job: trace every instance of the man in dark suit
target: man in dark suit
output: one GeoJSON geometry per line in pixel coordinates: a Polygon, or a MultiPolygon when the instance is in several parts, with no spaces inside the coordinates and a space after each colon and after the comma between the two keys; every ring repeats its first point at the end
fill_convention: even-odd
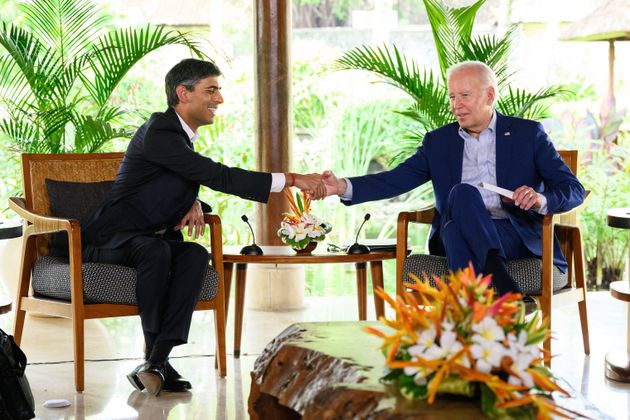
{"type": "MultiPolygon", "coordinates": [[[[455,65],[447,71],[448,91],[452,112],[458,121],[427,133],[416,153],[394,169],[380,173],[348,178],[337,178],[331,171],[325,171],[323,179],[329,195],[338,194],[346,205],[393,197],[406,192],[429,181],[433,184],[436,212],[430,233],[429,248],[431,254],[446,256],[451,270],[467,267],[470,260],[476,271],[493,275],[493,283],[501,294],[521,291],[506,269],[505,261],[542,255],[542,218],[544,214],[567,211],[581,204],[585,197],[584,188],[562,160],[540,124],[533,121],[504,116],[494,110],[493,106],[498,91],[495,74],[483,63],[470,61],[455,65]],[[515,191],[510,199],[502,198],[496,193],[480,187],[481,181],[515,191]]],[[[561,271],[566,271],[567,264],[556,240],[554,247],[554,263],[561,271]]],[[[535,309],[535,301],[530,297],[524,297],[529,309],[535,309]]]]}
{"type": "Polygon", "coordinates": [[[319,174],[306,175],[256,172],[227,166],[194,152],[194,144],[199,127],[213,123],[218,106],[223,102],[219,80],[220,70],[214,63],[186,58],[168,72],[165,79],[168,108],[164,113],[154,113],[146,123],[139,128],[130,142],[108,198],[94,213],[82,231],[83,253],[85,261],[111,263],[134,267],[137,272],[137,298],[146,346],[146,362],[129,374],[128,378],[135,388],[157,395],[161,390],[184,391],[191,388],[190,383],[182,378],[168,362],[168,356],[173,347],[186,342],[194,309],[209,262],[208,252],[202,245],[183,241],[181,230],[186,229],[197,238],[205,232],[203,213],[211,208],[197,198],[200,184],[219,191],[259,202],[267,202],[270,192],[279,192],[286,186],[295,186],[312,192],[322,187],[319,174]]]}

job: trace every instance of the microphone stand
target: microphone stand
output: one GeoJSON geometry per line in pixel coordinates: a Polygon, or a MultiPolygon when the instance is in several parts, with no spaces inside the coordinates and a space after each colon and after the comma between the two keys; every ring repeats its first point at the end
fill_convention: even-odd
{"type": "Polygon", "coordinates": [[[245,255],[263,255],[263,250],[256,244],[254,232],[252,227],[248,220],[247,215],[242,215],[241,220],[245,222],[249,227],[252,234],[253,242],[251,245],[244,246],[240,251],[240,254],[245,255]]]}
{"type": "Polygon", "coordinates": [[[365,223],[371,217],[368,212],[364,217],[364,219],[357,232],[354,244],[350,246],[346,252],[348,254],[355,255],[362,254],[366,254],[370,252],[370,250],[368,246],[358,243],[358,238],[359,234],[365,223]]]}

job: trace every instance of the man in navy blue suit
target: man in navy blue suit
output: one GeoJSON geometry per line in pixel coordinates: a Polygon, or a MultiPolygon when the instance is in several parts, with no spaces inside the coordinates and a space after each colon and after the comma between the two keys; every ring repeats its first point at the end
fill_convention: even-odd
{"type": "MultiPolygon", "coordinates": [[[[328,195],[338,194],[346,205],[394,197],[432,180],[436,211],[430,235],[429,248],[431,255],[446,255],[450,270],[465,268],[471,260],[476,271],[493,275],[493,282],[500,294],[522,291],[506,270],[505,260],[542,256],[542,219],[544,214],[567,211],[581,204],[585,197],[584,188],[562,160],[541,125],[533,121],[500,115],[493,107],[498,93],[495,73],[482,62],[469,61],[455,65],[447,71],[448,91],[451,110],[457,121],[427,133],[416,153],[394,169],[380,173],[348,178],[338,178],[330,171],[324,171],[323,179],[328,195]],[[480,187],[482,182],[514,191],[511,200],[480,187]]],[[[568,266],[556,239],[554,246],[554,264],[564,272],[568,266]]],[[[526,296],[525,301],[535,308],[535,300],[526,296]]]]}

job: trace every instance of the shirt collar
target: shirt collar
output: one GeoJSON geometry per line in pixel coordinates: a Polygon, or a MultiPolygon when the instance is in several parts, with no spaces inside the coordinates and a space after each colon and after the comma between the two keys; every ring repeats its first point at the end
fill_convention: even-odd
{"type": "MultiPolygon", "coordinates": [[[[493,108],[493,114],[489,124],[487,128],[490,132],[492,134],[496,133],[497,114],[495,110],[493,108]]],[[[465,138],[469,136],[471,136],[461,127],[459,127],[458,132],[461,136],[465,138]]]]}
{"type": "Polygon", "coordinates": [[[192,144],[197,139],[198,135],[198,133],[193,131],[186,123],[177,112],[175,112],[181,124],[184,131],[185,131],[189,138],[192,144]]]}

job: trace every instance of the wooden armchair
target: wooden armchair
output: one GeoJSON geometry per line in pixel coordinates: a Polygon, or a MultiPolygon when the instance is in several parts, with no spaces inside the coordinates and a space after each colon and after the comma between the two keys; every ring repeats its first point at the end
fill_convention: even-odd
{"type": "MultiPolygon", "coordinates": [[[[537,299],[544,317],[549,319],[549,327],[552,328],[552,307],[574,303],[578,304],[585,354],[590,354],[586,302],[586,288],[581,233],[576,221],[577,208],[563,214],[547,214],[543,220],[543,252],[542,259],[535,258],[511,261],[507,263],[507,270],[517,282],[523,291],[537,299]],[[562,273],[553,264],[553,233],[558,237],[568,264],[568,272],[562,273]]],[[[442,276],[448,273],[446,257],[420,254],[405,255],[408,245],[408,231],[409,223],[422,223],[431,224],[434,214],[434,207],[414,212],[399,212],[397,224],[396,292],[400,296],[406,289],[405,282],[413,282],[407,274],[412,273],[421,276],[422,272],[432,275],[442,276]]],[[[578,154],[576,150],[558,151],[562,158],[573,173],[577,174],[578,154]]],[[[551,352],[551,342],[548,338],[542,346],[551,352]]]]}
{"type": "MultiPolygon", "coordinates": [[[[73,329],[75,372],[75,386],[77,391],[84,390],[84,320],[98,318],[138,315],[135,294],[136,273],[132,268],[108,264],[92,263],[82,263],[81,228],[78,219],[51,216],[49,197],[45,179],[74,182],[84,185],[113,180],[123,157],[123,153],[105,153],[101,154],[22,154],[24,198],[10,197],[10,207],[27,222],[23,237],[24,244],[16,304],[16,313],[14,333],[15,341],[19,344],[22,337],[26,312],[35,312],[72,319],[73,329]],[[47,255],[51,244],[51,234],[56,232],[67,232],[68,258],[47,255]],[[29,285],[33,289],[29,296],[29,285]]],[[[204,280],[201,295],[195,310],[215,310],[215,320],[217,363],[221,377],[226,375],[225,323],[222,239],[221,222],[219,216],[206,214],[206,222],[210,225],[211,255],[211,264],[204,280]]]]}

